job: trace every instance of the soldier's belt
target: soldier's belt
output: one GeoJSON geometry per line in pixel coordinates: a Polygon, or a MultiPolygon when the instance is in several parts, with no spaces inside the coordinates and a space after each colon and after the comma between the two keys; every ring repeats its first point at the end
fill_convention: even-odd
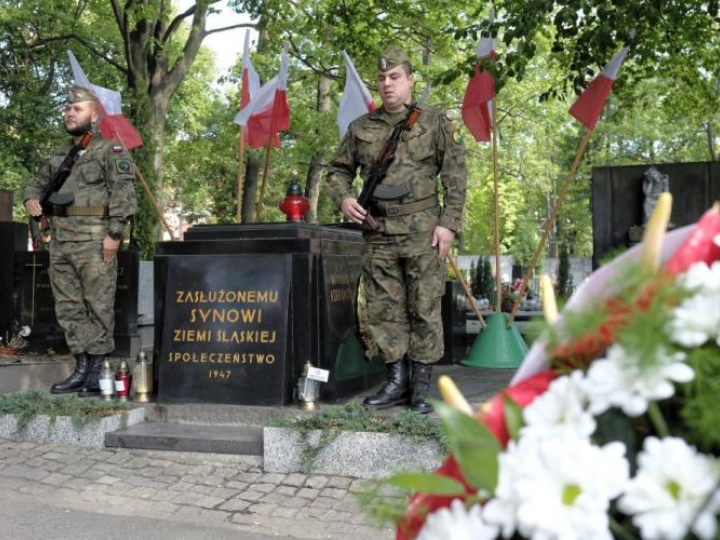
{"type": "Polygon", "coordinates": [[[383,217],[393,217],[411,214],[434,207],[438,207],[439,203],[436,197],[431,197],[416,202],[404,204],[392,205],[388,205],[384,203],[376,202],[371,212],[373,216],[383,217]]]}
{"type": "Polygon", "coordinates": [[[72,205],[72,206],[64,208],[64,216],[69,217],[75,217],[79,216],[86,217],[107,217],[109,214],[109,210],[107,206],[89,206],[85,207],[72,205]]]}

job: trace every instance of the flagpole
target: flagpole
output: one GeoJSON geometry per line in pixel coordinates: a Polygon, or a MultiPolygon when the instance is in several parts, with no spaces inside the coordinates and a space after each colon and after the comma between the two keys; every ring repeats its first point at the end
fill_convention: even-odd
{"type": "Polygon", "coordinates": [[[578,167],[594,129],[587,129],[580,143],[577,153],[565,180],[556,199],[555,204],[545,226],[543,234],[523,281],[522,286],[514,303],[512,309],[508,322],[508,328],[512,323],[518,310],[521,301],[527,289],[528,284],[534,273],[534,270],[540,257],[544,250],[546,243],[553,228],[561,207],[571,183],[575,176],[578,167]]]}
{"type": "Polygon", "coordinates": [[[494,240],[496,291],[495,306],[495,311],[500,314],[501,311],[502,284],[501,275],[500,244],[499,194],[499,169],[498,146],[497,138],[498,134],[497,129],[497,95],[492,98],[492,137],[493,147],[492,151],[493,161],[494,204],[494,240]]]}
{"type": "Polygon", "coordinates": [[[268,141],[266,147],[265,160],[262,181],[258,199],[256,205],[255,218],[255,222],[259,222],[261,217],[267,177],[269,167],[271,148],[272,148],[273,136],[276,123],[277,91],[274,97],[272,114],[268,141]]]}
{"type": "Polygon", "coordinates": [[[243,172],[245,148],[245,126],[241,125],[238,144],[238,150],[239,156],[238,160],[237,187],[237,214],[236,223],[241,223],[242,204],[243,194],[243,172]]]}
{"type": "MultiPolygon", "coordinates": [[[[172,229],[166,220],[161,210],[157,201],[151,191],[148,184],[134,160],[131,159],[135,174],[139,178],[148,198],[150,199],[159,218],[169,235],[172,241],[176,241],[177,239],[174,234],[172,229]]],[[[114,130],[114,135],[125,151],[129,154],[129,150],[126,146],[122,138],[118,132],[114,130]]]]}
{"type": "Polygon", "coordinates": [[[459,281],[472,308],[477,316],[482,328],[486,328],[487,325],[470,291],[466,281],[458,269],[455,261],[452,256],[448,252],[447,259],[459,281]]]}

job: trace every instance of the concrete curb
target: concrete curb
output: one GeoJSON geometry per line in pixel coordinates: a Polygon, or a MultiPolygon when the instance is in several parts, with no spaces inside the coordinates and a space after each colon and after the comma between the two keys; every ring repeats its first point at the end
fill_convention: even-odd
{"type": "Polygon", "coordinates": [[[99,449],[105,447],[105,434],[143,422],[145,418],[145,410],[141,406],[110,416],[104,417],[79,429],[74,426],[70,417],[62,416],[52,418],[48,416],[41,415],[31,420],[26,429],[22,433],[17,434],[17,418],[13,415],[0,415],[0,437],[13,440],[34,442],[40,444],[55,444],[95,448],[99,449]]]}
{"type": "Polygon", "coordinates": [[[314,474],[337,475],[371,479],[384,477],[400,470],[435,470],[441,463],[445,456],[436,442],[431,440],[417,440],[395,434],[363,432],[341,432],[317,453],[310,464],[310,471],[304,470],[303,453],[309,447],[317,447],[321,440],[323,432],[319,430],[311,432],[305,440],[298,431],[287,428],[265,427],[264,432],[264,470],[268,472],[287,473],[310,472],[314,474]]]}

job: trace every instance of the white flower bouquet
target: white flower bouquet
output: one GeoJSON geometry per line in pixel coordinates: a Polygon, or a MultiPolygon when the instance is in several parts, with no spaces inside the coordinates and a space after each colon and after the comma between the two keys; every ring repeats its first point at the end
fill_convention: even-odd
{"type": "Polygon", "coordinates": [[[656,539],[717,538],[720,507],[720,386],[720,207],[711,208],[696,224],[665,235],[671,204],[670,194],[663,194],[641,245],[603,267],[580,287],[559,318],[549,306],[547,330],[536,342],[508,388],[474,412],[448,378],[439,381],[444,401],[436,404],[446,432],[451,455],[436,473],[398,474],[388,482],[415,492],[397,522],[397,540],[528,538],[536,540],[630,538],[656,539]]]}

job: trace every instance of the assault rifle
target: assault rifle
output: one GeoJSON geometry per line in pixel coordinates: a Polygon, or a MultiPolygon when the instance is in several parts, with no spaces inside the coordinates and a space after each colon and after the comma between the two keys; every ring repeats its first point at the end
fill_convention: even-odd
{"type": "Polygon", "coordinates": [[[93,133],[87,130],[78,143],[71,148],[53,177],[49,188],[40,201],[43,213],[37,217],[31,216],[29,222],[32,240],[33,250],[38,252],[40,244],[40,231],[49,228],[49,224],[47,218],[48,215],[53,215],[58,207],[63,208],[71,205],[74,201],[74,193],[66,193],[62,194],[58,193],[69,176],[76,161],[79,156],[81,151],[87,149],[93,137],[93,133]]]}
{"type": "Polygon", "coordinates": [[[407,114],[404,120],[396,125],[376,160],[374,161],[367,179],[364,184],[357,201],[367,212],[363,225],[374,231],[378,229],[379,225],[369,212],[375,190],[385,177],[389,168],[393,161],[403,132],[412,130],[421,112],[421,108],[430,93],[431,85],[428,85],[418,101],[411,105],[406,105],[407,114]]]}

